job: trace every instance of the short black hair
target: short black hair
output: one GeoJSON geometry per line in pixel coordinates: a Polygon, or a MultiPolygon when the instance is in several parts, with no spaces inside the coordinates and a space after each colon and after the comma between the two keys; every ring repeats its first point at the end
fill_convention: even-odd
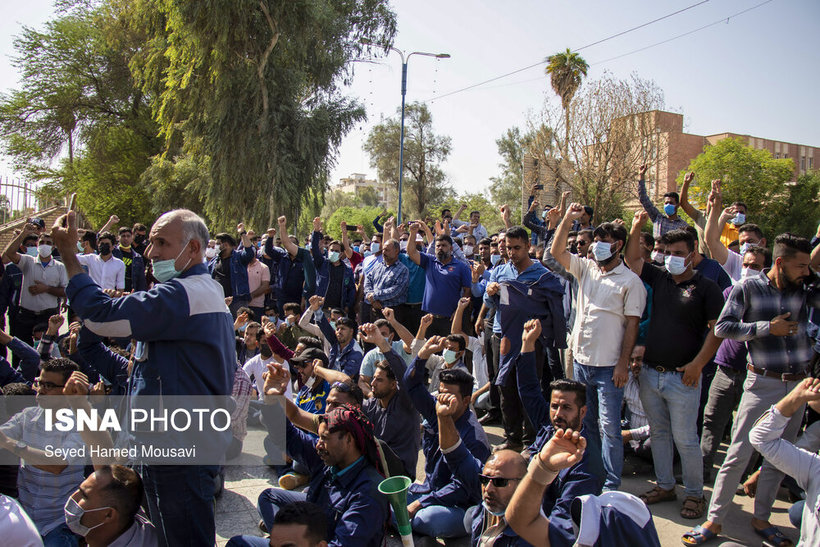
{"type": "Polygon", "coordinates": [[[139,223],[135,223],[133,226],[133,231],[147,231],[147,227],[145,224],[139,223]]]}
{"type": "Polygon", "coordinates": [[[640,232],[640,237],[645,245],[651,248],[653,248],[654,247],[655,239],[650,233],[646,232],[640,232]]]}
{"type": "Polygon", "coordinates": [[[675,203],[678,204],[680,203],[680,198],[678,193],[673,191],[674,192],[668,192],[663,195],[664,198],[668,197],[673,198],[675,199],[675,203]]]}
{"type": "Polygon", "coordinates": [[[374,367],[377,369],[383,370],[389,380],[395,380],[397,379],[388,361],[384,360],[375,363],[374,367]]]}
{"type": "Polygon", "coordinates": [[[254,321],[256,318],[255,313],[248,307],[244,306],[237,309],[237,316],[241,315],[242,313],[246,313],[249,321],[254,321]]]}
{"type": "Polygon", "coordinates": [[[748,211],[748,207],[744,202],[740,201],[736,201],[732,203],[732,206],[741,206],[746,210],[748,211]]]}
{"type": "Polygon", "coordinates": [[[762,256],[764,260],[764,268],[770,268],[772,263],[772,254],[767,248],[759,246],[754,245],[747,247],[745,254],[751,253],[757,256],[762,256]]]}
{"type": "Polygon", "coordinates": [[[463,336],[455,334],[451,334],[446,337],[446,341],[454,342],[458,344],[459,350],[457,351],[461,351],[465,350],[466,346],[465,340],[463,336]]]}
{"type": "Polygon", "coordinates": [[[583,236],[589,239],[589,241],[593,241],[594,239],[594,231],[591,229],[586,228],[588,229],[583,229],[578,231],[576,238],[578,237],[582,237],[583,236]]]}
{"type": "Polygon", "coordinates": [[[780,258],[791,258],[800,253],[811,254],[812,250],[810,242],[804,238],[787,232],[777,236],[775,240],[773,256],[775,259],[780,258]]]}
{"type": "Polygon", "coordinates": [[[344,326],[353,330],[354,334],[358,329],[358,325],[356,321],[347,317],[343,317],[336,321],[336,326],[344,326]]]}
{"type": "Polygon", "coordinates": [[[292,312],[296,315],[300,315],[302,311],[299,303],[294,302],[290,302],[283,305],[283,310],[285,314],[292,312]]]}
{"type": "Polygon", "coordinates": [[[95,472],[99,475],[107,475],[111,480],[101,488],[101,492],[105,499],[105,503],[115,508],[119,514],[121,523],[127,523],[132,521],[140,508],[143,495],[143,483],[138,473],[129,467],[115,464],[116,465],[104,465],[95,472]]]}
{"type": "Polygon", "coordinates": [[[109,240],[112,246],[116,244],[116,237],[110,232],[105,232],[101,234],[100,234],[98,238],[99,243],[103,241],[101,240],[107,239],[109,240]]]}
{"type": "Polygon", "coordinates": [[[472,394],[473,382],[473,377],[467,372],[458,368],[442,370],[439,376],[439,384],[456,385],[462,398],[470,396],[472,394]]]}
{"type": "Polygon", "coordinates": [[[87,231],[81,236],[80,241],[84,241],[89,243],[92,249],[97,250],[97,236],[96,232],[87,231]]]}
{"type": "Polygon", "coordinates": [[[361,388],[351,380],[335,382],[331,385],[330,390],[336,389],[338,391],[346,393],[352,397],[357,406],[363,405],[364,395],[361,388]]]}
{"type": "Polygon", "coordinates": [[[453,240],[450,236],[446,234],[442,234],[438,236],[435,239],[436,242],[443,241],[441,242],[446,242],[452,246],[453,244],[453,240]]]}
{"type": "Polygon", "coordinates": [[[751,223],[747,223],[742,225],[742,226],[738,228],[738,234],[748,232],[754,233],[759,239],[763,239],[765,237],[763,232],[761,228],[757,224],[751,223]]]}
{"type": "Polygon", "coordinates": [[[479,214],[480,216],[480,211],[476,210],[474,210],[470,212],[470,216],[472,216],[474,214],[479,214]]]}
{"type": "Polygon", "coordinates": [[[225,242],[229,243],[232,247],[236,247],[237,243],[234,237],[227,233],[223,232],[215,235],[214,239],[220,243],[224,243],[225,242]]]}
{"type": "Polygon", "coordinates": [[[551,391],[570,392],[575,393],[576,401],[579,407],[582,407],[586,405],[586,385],[578,381],[569,379],[559,379],[551,382],[549,386],[551,391]]]}
{"type": "Polygon", "coordinates": [[[297,344],[300,344],[307,348],[323,349],[323,345],[321,341],[317,338],[312,336],[302,336],[297,339],[297,344]]]}
{"type": "Polygon", "coordinates": [[[121,235],[125,233],[133,234],[132,229],[126,226],[122,226],[124,227],[120,227],[118,231],[118,234],[121,235]]]}
{"type": "Polygon", "coordinates": [[[694,238],[686,229],[675,229],[668,232],[662,236],[662,242],[664,245],[668,245],[682,241],[686,243],[687,248],[690,252],[694,252],[694,238]]]}
{"type": "Polygon", "coordinates": [[[379,318],[381,319],[376,320],[374,324],[377,328],[385,327],[389,330],[391,334],[396,334],[396,332],[394,328],[390,323],[390,322],[383,318],[379,318]]]}
{"type": "Polygon", "coordinates": [[[492,245],[492,241],[490,238],[486,237],[484,238],[483,238],[477,243],[480,245],[490,246],[492,245]]]}
{"type": "Polygon", "coordinates": [[[604,222],[593,230],[593,240],[596,236],[603,239],[609,236],[613,238],[616,241],[620,241],[626,244],[627,232],[624,226],[610,222],[604,222]]]}
{"type": "Polygon", "coordinates": [[[519,226],[513,226],[506,231],[505,237],[508,239],[515,239],[522,240],[529,243],[530,238],[529,234],[523,227],[519,226]]]}
{"type": "Polygon", "coordinates": [[[64,382],[68,380],[72,373],[79,370],[79,366],[72,360],[65,358],[54,358],[40,363],[40,370],[46,372],[53,372],[62,374],[64,382]]]}
{"type": "Polygon", "coordinates": [[[24,237],[24,238],[21,244],[24,246],[28,246],[26,242],[33,241],[36,245],[39,240],[39,236],[35,234],[31,234],[29,235],[24,237]]]}
{"type": "Polygon", "coordinates": [[[281,506],[274,516],[273,525],[304,525],[306,528],[305,533],[305,537],[310,543],[315,544],[327,539],[328,521],[325,511],[319,506],[310,502],[304,501],[299,501],[281,506]]]}

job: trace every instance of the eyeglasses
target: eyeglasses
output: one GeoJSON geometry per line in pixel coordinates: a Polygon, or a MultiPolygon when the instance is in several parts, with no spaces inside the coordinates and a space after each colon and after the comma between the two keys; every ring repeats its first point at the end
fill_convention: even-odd
{"type": "Polygon", "coordinates": [[[40,387],[47,390],[51,390],[64,387],[66,385],[59,385],[52,382],[42,381],[39,378],[35,379],[33,384],[35,388],[40,387]]]}
{"type": "Polygon", "coordinates": [[[497,488],[503,488],[509,485],[509,481],[520,481],[522,478],[512,478],[492,477],[482,474],[479,475],[482,485],[486,487],[490,482],[497,488]]]}

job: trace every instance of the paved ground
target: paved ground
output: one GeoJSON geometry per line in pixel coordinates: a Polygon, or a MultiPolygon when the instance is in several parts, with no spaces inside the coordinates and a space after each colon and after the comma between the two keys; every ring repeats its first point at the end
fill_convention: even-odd
{"type": "MultiPolygon", "coordinates": [[[[222,547],[232,535],[240,534],[262,535],[257,526],[260,518],[256,510],[257,497],[264,489],[276,485],[277,476],[270,468],[262,464],[264,432],[259,428],[249,428],[242,455],[232,463],[240,464],[227,467],[225,490],[217,502],[217,516],[216,520],[217,544],[222,547]]],[[[753,500],[738,496],[724,526],[725,535],[708,545],[727,547],[731,545],[759,546],[763,541],[751,531],[750,522],[753,500]]],[[[658,504],[651,507],[657,529],[663,546],[681,545],[680,536],[698,522],[684,520],[679,515],[680,501],[658,504]]],[[[650,466],[637,460],[628,459],[625,465],[622,490],[638,495],[651,488],[653,478],[650,466]]],[[[788,502],[777,500],[771,520],[777,525],[796,543],[798,538],[798,531],[789,524],[787,510],[790,505],[788,502]]],[[[500,442],[498,427],[487,428],[492,443],[500,442]]],[[[388,545],[400,545],[400,542],[390,541],[388,545]]],[[[420,458],[419,469],[423,468],[423,458],[420,458]]],[[[708,487],[706,497],[710,496],[712,489],[708,487]]]]}

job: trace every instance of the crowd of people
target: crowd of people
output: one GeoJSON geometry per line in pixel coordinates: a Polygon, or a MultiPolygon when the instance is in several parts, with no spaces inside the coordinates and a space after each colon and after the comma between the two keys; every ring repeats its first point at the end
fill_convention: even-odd
{"type": "Polygon", "coordinates": [[[681,538],[685,545],[700,545],[718,536],[738,486],[755,496],[750,526],[772,546],[792,544],[769,519],[778,488],[784,483],[796,501],[789,514],[807,546],[820,538],[816,477],[820,399],[820,234],[765,234],[740,201],[724,207],[720,181],[713,181],[705,212],[687,200],[692,174],[686,175],[681,194],[664,194],[661,212],[648,196],[642,167],[638,184],[641,208],[629,224],[620,219],[595,223],[594,209],[563,196],[555,206],[538,203],[534,188],[520,226],[501,208],[505,229],[490,234],[477,210],[461,221],[467,207],[402,224],[386,214],[373,219],[373,231],[341,222],[339,239],[329,236],[320,217],[301,243],[280,216],[276,227],[257,233],[238,223],[236,233],[211,233],[201,218],[187,209],[168,212],[148,226],[119,227],[116,216],[98,232],[78,230],[73,211],[47,229],[43,221],[31,218],[4,251],[0,301],[3,322],[0,377],[6,420],[0,427],[0,446],[21,462],[0,467],[0,535],[22,545],[214,545],[214,499],[223,489],[224,467],[240,456],[249,425],[268,429],[266,462],[278,473],[278,486],[264,490],[257,501],[264,539],[251,529],[228,545],[380,545],[401,520],[378,487],[387,476],[409,476],[406,512],[416,539],[470,537],[472,545],[659,545],[649,505],[677,501],[676,462],[682,479],[680,517],[699,523],[681,538]],[[101,462],[44,453],[44,443],[70,448],[119,442],[104,431],[49,431],[43,409],[90,409],[87,394],[211,395],[232,397],[230,429],[210,439],[207,450],[222,456],[218,465],[167,465],[101,462]],[[626,457],[650,461],[657,485],[638,497],[619,491],[626,457]],[[491,446],[484,427],[500,424],[503,441],[491,446]],[[18,395],[36,395],[36,406],[17,408],[18,395]],[[722,441],[729,443],[726,457],[716,469],[716,454],[722,441]],[[704,484],[714,484],[710,501],[704,495],[704,484]],[[682,207],[695,226],[677,215],[682,207]]]}

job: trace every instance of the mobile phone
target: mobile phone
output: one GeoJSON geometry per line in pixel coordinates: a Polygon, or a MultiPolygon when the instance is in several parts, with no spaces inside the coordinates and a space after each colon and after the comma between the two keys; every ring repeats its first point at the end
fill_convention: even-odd
{"type": "Polygon", "coordinates": [[[72,193],[69,199],[68,210],[69,211],[76,211],[76,201],[77,195],[76,193],[72,193]]]}
{"type": "Polygon", "coordinates": [[[346,225],[346,230],[349,231],[354,232],[358,230],[357,226],[346,225]]]}
{"type": "Polygon", "coordinates": [[[539,185],[535,185],[534,188],[536,190],[543,190],[544,186],[543,184],[537,184],[539,185]]]}

